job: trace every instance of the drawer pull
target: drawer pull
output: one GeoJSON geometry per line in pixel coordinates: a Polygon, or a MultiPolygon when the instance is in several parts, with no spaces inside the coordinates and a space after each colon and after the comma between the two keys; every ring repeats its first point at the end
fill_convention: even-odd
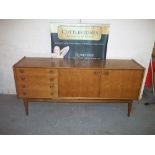
{"type": "Polygon", "coordinates": [[[24,69],[23,71],[21,68],[20,73],[24,73],[24,69]]]}
{"type": "Polygon", "coordinates": [[[55,93],[51,93],[49,94],[53,96],[54,94],[55,93]]]}
{"type": "Polygon", "coordinates": [[[26,88],[26,86],[24,85],[22,85],[22,88],[26,88]]]}
{"type": "Polygon", "coordinates": [[[23,95],[26,95],[28,93],[24,92],[23,91],[23,95]]]}
{"type": "Polygon", "coordinates": [[[105,71],[101,73],[103,74],[101,75],[109,75],[109,71],[105,71]]]}
{"type": "Polygon", "coordinates": [[[94,74],[97,75],[101,75],[101,72],[99,71],[95,71],[94,74]]]}
{"type": "Polygon", "coordinates": [[[54,88],[54,85],[50,85],[50,88],[54,88]]]}
{"type": "Polygon", "coordinates": [[[54,78],[50,78],[50,81],[54,81],[54,78]]]}
{"type": "Polygon", "coordinates": [[[55,72],[52,70],[50,70],[49,73],[52,74],[55,72]]]}
{"type": "Polygon", "coordinates": [[[21,80],[25,81],[23,80],[27,79],[25,77],[21,77],[21,80]]]}

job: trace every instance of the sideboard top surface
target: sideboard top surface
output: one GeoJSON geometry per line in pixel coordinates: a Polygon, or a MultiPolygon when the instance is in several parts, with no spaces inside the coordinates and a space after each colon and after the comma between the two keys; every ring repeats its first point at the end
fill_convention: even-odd
{"type": "Polygon", "coordinates": [[[23,57],[22,59],[17,62],[14,66],[15,67],[24,67],[28,68],[31,67],[48,68],[95,68],[112,69],[144,69],[142,66],[135,61],[134,60],[120,59],[115,59],[97,60],[94,59],[92,60],[84,59],[86,60],[80,59],[68,59],[52,58],[48,58],[30,57],[23,57]]]}

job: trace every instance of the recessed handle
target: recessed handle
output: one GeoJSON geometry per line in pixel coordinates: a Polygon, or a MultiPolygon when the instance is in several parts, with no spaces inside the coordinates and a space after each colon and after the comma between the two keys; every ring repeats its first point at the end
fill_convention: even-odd
{"type": "Polygon", "coordinates": [[[20,73],[24,73],[24,70],[22,69],[20,69],[20,73]]]}
{"type": "Polygon", "coordinates": [[[94,74],[97,75],[101,75],[101,71],[94,71],[94,74]]]}
{"type": "Polygon", "coordinates": [[[54,94],[55,93],[51,93],[49,94],[53,96],[54,94]]]}
{"type": "Polygon", "coordinates": [[[54,85],[50,85],[50,88],[54,88],[54,85]]]}
{"type": "Polygon", "coordinates": [[[50,78],[50,81],[54,81],[54,78],[50,78]]]}
{"type": "Polygon", "coordinates": [[[52,70],[50,70],[49,73],[52,74],[55,72],[52,70]]]}
{"type": "Polygon", "coordinates": [[[102,71],[102,75],[109,75],[109,71],[102,71]]]}
{"type": "Polygon", "coordinates": [[[26,95],[28,93],[24,92],[23,91],[23,95],[26,95]]]}
{"type": "Polygon", "coordinates": [[[22,85],[22,88],[26,88],[26,86],[24,85],[22,85]]]}
{"type": "Polygon", "coordinates": [[[25,81],[23,80],[27,79],[25,77],[21,77],[21,80],[25,81]]]}

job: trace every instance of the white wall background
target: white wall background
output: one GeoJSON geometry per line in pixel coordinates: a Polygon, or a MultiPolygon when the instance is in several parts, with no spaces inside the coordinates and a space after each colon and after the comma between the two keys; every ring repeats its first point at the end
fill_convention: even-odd
{"type": "Polygon", "coordinates": [[[84,23],[103,23],[110,24],[110,32],[108,46],[107,54],[107,58],[122,59],[134,59],[143,65],[147,69],[149,63],[152,50],[155,39],[155,20],[95,20],[91,19],[87,20],[73,19],[75,20],[0,20],[0,93],[9,94],[15,94],[15,89],[13,73],[12,69],[12,65],[24,56],[41,57],[51,57],[50,32],[50,25],[49,27],[50,22],[55,22],[84,23]]]}

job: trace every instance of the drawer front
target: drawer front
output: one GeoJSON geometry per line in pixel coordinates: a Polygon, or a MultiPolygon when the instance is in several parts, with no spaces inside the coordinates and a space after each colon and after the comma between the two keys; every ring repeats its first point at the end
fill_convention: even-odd
{"type": "Polygon", "coordinates": [[[21,84],[18,84],[18,89],[29,90],[35,90],[33,91],[38,90],[42,90],[46,91],[55,90],[55,92],[58,88],[58,85],[54,84],[50,83],[52,84],[35,84],[32,86],[29,84],[25,84],[27,83],[23,84],[25,83],[21,84]]]}
{"type": "Polygon", "coordinates": [[[54,85],[56,85],[57,87],[58,83],[58,78],[55,76],[51,77],[37,76],[31,76],[21,75],[16,77],[17,81],[17,83],[16,81],[18,87],[23,88],[23,87],[26,88],[24,87],[29,88],[36,88],[37,86],[37,89],[49,88],[54,85]]]}
{"type": "Polygon", "coordinates": [[[16,68],[16,84],[17,92],[19,97],[34,98],[46,98],[57,97],[58,95],[58,73],[56,69],[49,69],[31,68],[16,68]]]}
{"type": "Polygon", "coordinates": [[[19,89],[18,92],[19,97],[28,98],[56,98],[58,96],[57,91],[52,90],[50,91],[34,90],[27,90],[19,89]]]}
{"type": "Polygon", "coordinates": [[[53,75],[57,76],[58,74],[57,69],[53,69],[43,68],[16,68],[16,74],[19,75],[32,75],[41,76],[39,75],[44,76],[53,76],[53,75]]]}

